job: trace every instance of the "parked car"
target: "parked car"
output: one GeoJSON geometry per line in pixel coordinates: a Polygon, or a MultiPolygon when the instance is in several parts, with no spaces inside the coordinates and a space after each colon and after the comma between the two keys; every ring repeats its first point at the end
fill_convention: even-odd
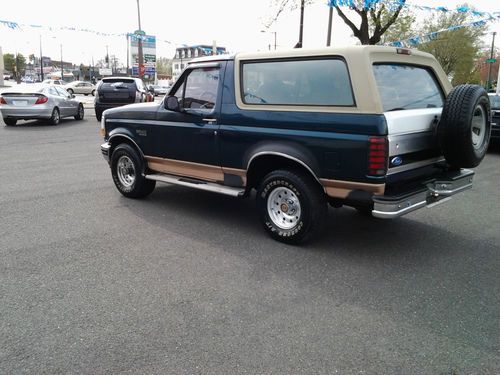
{"type": "Polygon", "coordinates": [[[30,76],[25,76],[21,78],[21,82],[26,83],[35,83],[36,79],[34,77],[30,76]]]}
{"type": "Polygon", "coordinates": [[[47,79],[41,82],[44,84],[51,85],[65,85],[69,82],[67,82],[63,80],[57,80],[47,79]]]}
{"type": "Polygon", "coordinates": [[[415,50],[377,46],[358,46],[346,48],[304,49],[205,57],[192,60],[161,104],[133,105],[106,111],[102,117],[101,130],[104,140],[100,150],[111,168],[111,176],[118,191],[126,197],[139,198],[151,194],[157,181],[240,197],[250,197],[254,188],[261,223],[272,238],[288,243],[298,243],[311,237],[326,224],[327,202],[336,207],[346,205],[379,218],[390,219],[439,203],[472,187],[474,172],[468,168],[478,167],[487,152],[490,136],[490,101],[484,88],[476,85],[460,85],[453,89],[444,71],[432,55],[415,50]]]}
{"type": "Polygon", "coordinates": [[[8,126],[15,126],[18,120],[41,119],[49,120],[51,124],[57,125],[63,117],[73,117],[77,120],[82,120],[84,117],[84,109],[83,104],[60,86],[35,84],[32,85],[19,85],[3,92],[0,96],[0,111],[2,115],[4,123],[8,126]]]}
{"type": "Polygon", "coordinates": [[[500,95],[495,93],[496,94],[488,94],[490,99],[491,105],[492,121],[491,134],[491,138],[500,139],[500,95]]]}
{"type": "Polygon", "coordinates": [[[147,91],[146,87],[142,80],[138,78],[126,77],[106,77],[99,82],[96,88],[97,92],[95,100],[95,111],[98,122],[100,120],[104,110],[129,104],[153,101],[154,99],[151,94],[147,91]]]}
{"type": "Polygon", "coordinates": [[[152,92],[154,96],[164,95],[167,94],[170,88],[165,86],[157,85],[151,85],[149,86],[150,92],[152,92]]]}
{"type": "Polygon", "coordinates": [[[66,84],[64,88],[71,94],[83,94],[86,96],[90,94],[90,95],[95,96],[95,93],[96,89],[95,85],[89,82],[79,81],[74,81],[67,84],[66,84]]]}

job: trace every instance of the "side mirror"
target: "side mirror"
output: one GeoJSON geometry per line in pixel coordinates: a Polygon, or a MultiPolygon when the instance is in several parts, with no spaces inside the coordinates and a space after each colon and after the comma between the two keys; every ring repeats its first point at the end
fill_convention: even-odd
{"type": "Polygon", "coordinates": [[[177,97],[173,96],[169,96],[165,99],[164,103],[165,109],[172,111],[179,111],[180,107],[179,106],[179,102],[177,97]]]}

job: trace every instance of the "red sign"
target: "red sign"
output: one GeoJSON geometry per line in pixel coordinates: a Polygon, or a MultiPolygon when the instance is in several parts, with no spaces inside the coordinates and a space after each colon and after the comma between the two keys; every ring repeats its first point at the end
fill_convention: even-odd
{"type": "Polygon", "coordinates": [[[144,64],[140,64],[139,72],[139,76],[141,77],[144,76],[145,72],[145,66],[144,64]]]}

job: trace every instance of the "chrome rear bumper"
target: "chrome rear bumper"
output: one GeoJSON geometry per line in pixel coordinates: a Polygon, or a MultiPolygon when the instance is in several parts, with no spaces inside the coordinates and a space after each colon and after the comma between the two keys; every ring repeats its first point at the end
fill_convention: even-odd
{"type": "Polygon", "coordinates": [[[423,207],[430,207],[454,195],[472,187],[474,172],[466,169],[461,169],[460,171],[448,172],[444,175],[422,183],[421,185],[403,194],[395,195],[376,196],[373,198],[374,206],[372,211],[372,215],[378,218],[390,219],[399,217],[423,207]]]}

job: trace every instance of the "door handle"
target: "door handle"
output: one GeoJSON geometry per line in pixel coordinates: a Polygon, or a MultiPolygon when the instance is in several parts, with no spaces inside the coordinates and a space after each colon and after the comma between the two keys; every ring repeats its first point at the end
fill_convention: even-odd
{"type": "Polygon", "coordinates": [[[207,118],[203,118],[202,121],[209,123],[207,124],[212,124],[216,123],[217,119],[207,118]]]}

